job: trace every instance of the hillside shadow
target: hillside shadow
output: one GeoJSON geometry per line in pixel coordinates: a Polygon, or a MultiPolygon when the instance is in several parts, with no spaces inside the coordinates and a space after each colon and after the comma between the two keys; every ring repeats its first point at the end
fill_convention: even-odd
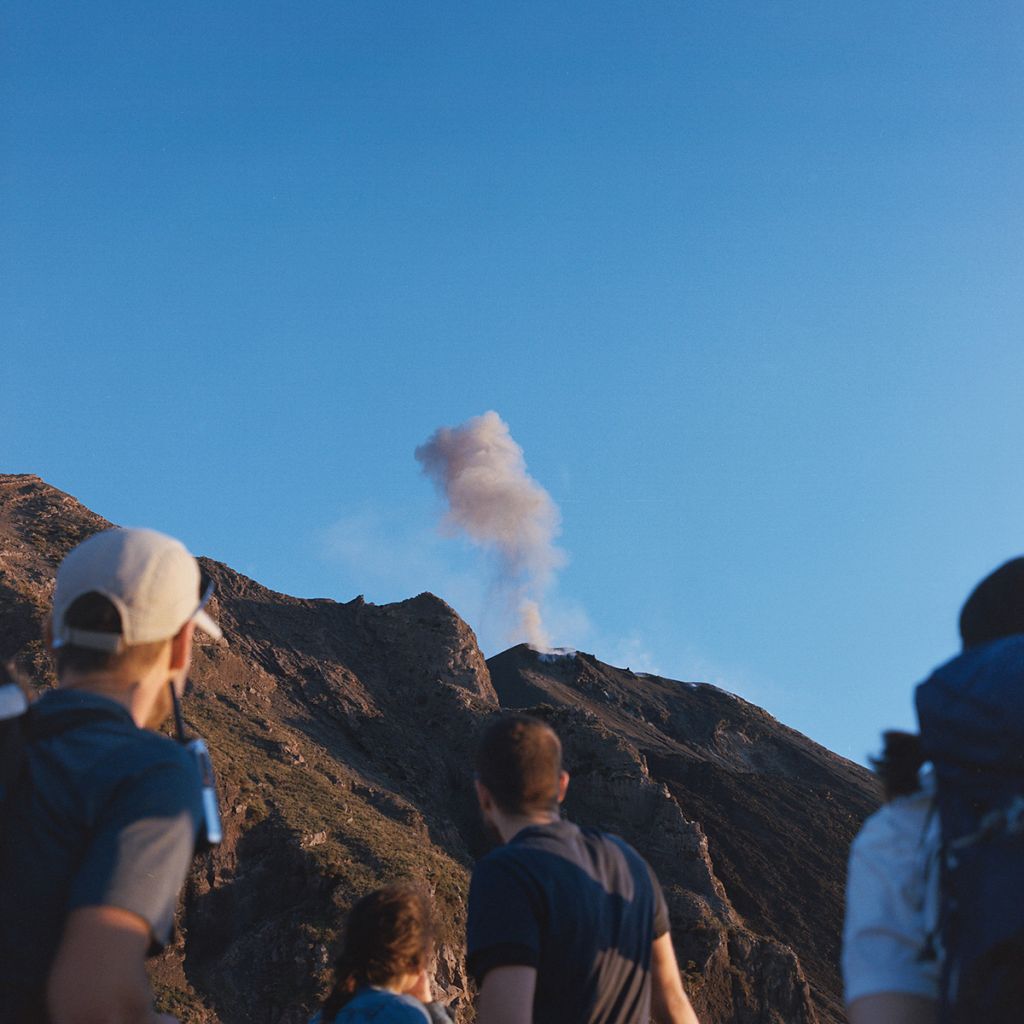
{"type": "Polygon", "coordinates": [[[307,1009],[315,1002],[319,970],[313,937],[336,925],[331,895],[334,884],[311,854],[300,847],[292,830],[273,813],[243,834],[234,849],[221,851],[220,885],[187,895],[184,919],[185,941],[184,971],[189,982],[224,1024],[297,1024],[308,1019],[307,1009]]]}
{"type": "Polygon", "coordinates": [[[0,579],[0,661],[7,661],[15,657],[30,643],[41,640],[43,636],[43,627],[41,619],[21,594],[0,579]]]}

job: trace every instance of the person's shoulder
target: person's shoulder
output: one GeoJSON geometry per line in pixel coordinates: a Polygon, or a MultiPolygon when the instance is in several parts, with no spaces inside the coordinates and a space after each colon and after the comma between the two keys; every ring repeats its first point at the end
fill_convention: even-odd
{"type": "Polygon", "coordinates": [[[372,988],[368,988],[359,992],[335,1017],[333,1024],[361,1024],[372,1021],[376,1024],[429,1024],[430,1016],[422,1003],[410,996],[372,988]]]}
{"type": "Polygon", "coordinates": [[[40,738],[81,741],[91,746],[102,747],[126,746],[139,752],[149,760],[189,761],[180,744],[162,734],[136,725],[127,709],[117,702],[100,694],[78,690],[62,690],[58,688],[47,692],[32,705],[33,727],[40,738]]]}
{"type": "Polygon", "coordinates": [[[147,729],[138,728],[132,740],[138,751],[140,758],[144,763],[155,767],[163,765],[174,767],[188,768],[190,771],[194,770],[194,759],[184,745],[166,736],[147,729]]]}
{"type": "Polygon", "coordinates": [[[881,849],[887,850],[904,847],[916,847],[930,835],[937,820],[934,801],[934,784],[927,777],[921,789],[913,793],[897,797],[884,805],[866,819],[853,842],[852,850],[860,856],[869,855],[881,849]]]}
{"type": "Polygon", "coordinates": [[[87,691],[69,691],[57,689],[48,692],[34,704],[31,734],[48,756],[64,764],[77,777],[90,780],[90,789],[113,781],[120,785],[130,780],[158,775],[166,786],[177,777],[185,787],[194,783],[196,774],[193,758],[182,745],[159,733],[137,726],[126,709],[108,698],[87,691]]]}
{"type": "Polygon", "coordinates": [[[628,860],[646,864],[645,859],[635,848],[619,835],[590,827],[581,827],[580,832],[586,842],[594,846],[616,851],[628,860]]]}
{"type": "Polygon", "coordinates": [[[522,866],[529,863],[532,858],[532,852],[529,846],[516,843],[506,843],[494,847],[476,860],[472,874],[473,879],[478,885],[482,879],[495,879],[505,876],[510,872],[518,873],[522,866]]]}
{"type": "Polygon", "coordinates": [[[596,842],[613,845],[625,850],[636,852],[630,844],[618,834],[601,830],[593,827],[580,827],[581,833],[596,842]]]}
{"type": "Polygon", "coordinates": [[[660,887],[656,872],[646,858],[634,847],[619,835],[592,828],[581,828],[581,834],[584,839],[596,851],[600,851],[595,855],[606,863],[613,864],[617,863],[635,878],[647,878],[656,890],[660,887]]]}
{"type": "Polygon", "coordinates": [[[422,1024],[431,1020],[430,1015],[426,1007],[423,1003],[411,996],[402,994],[396,996],[393,1019],[395,1024],[422,1024]]]}
{"type": "Polygon", "coordinates": [[[146,729],[136,728],[133,733],[125,733],[116,746],[116,757],[111,756],[107,772],[121,778],[122,784],[132,789],[161,791],[169,798],[173,794],[183,797],[197,796],[201,784],[194,758],[184,746],[167,737],[146,729]]]}
{"type": "Polygon", "coordinates": [[[571,849],[579,834],[577,827],[563,821],[551,824],[527,826],[508,841],[493,848],[477,860],[474,870],[474,877],[479,874],[499,877],[506,874],[523,874],[532,875],[540,870],[543,874],[550,869],[553,855],[557,858],[565,857],[566,849],[571,849]]]}

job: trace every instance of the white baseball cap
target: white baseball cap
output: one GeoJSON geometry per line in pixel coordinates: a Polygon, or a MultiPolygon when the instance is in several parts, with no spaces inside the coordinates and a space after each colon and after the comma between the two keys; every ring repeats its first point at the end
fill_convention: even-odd
{"type": "Polygon", "coordinates": [[[116,653],[130,646],[169,639],[190,621],[213,638],[220,639],[223,632],[203,608],[212,594],[212,583],[202,592],[202,575],[198,563],[181,542],[154,530],[113,528],[94,535],[72,549],[58,568],[52,611],[53,647],[72,646],[116,653]],[[66,612],[78,597],[95,592],[107,598],[120,612],[121,634],[72,628],[65,623],[66,612]]]}

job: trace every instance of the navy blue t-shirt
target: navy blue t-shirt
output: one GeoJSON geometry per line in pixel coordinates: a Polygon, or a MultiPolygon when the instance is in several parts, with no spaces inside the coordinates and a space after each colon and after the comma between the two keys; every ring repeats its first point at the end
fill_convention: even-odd
{"type": "Polygon", "coordinates": [[[69,912],[88,906],[112,906],[131,911],[148,922],[157,948],[169,941],[178,894],[193,856],[197,829],[202,817],[201,786],[196,767],[186,751],[170,739],[137,727],[126,709],[110,699],[81,691],[56,690],[46,693],[32,708],[33,724],[42,734],[29,745],[26,780],[15,788],[4,816],[0,853],[0,1021],[6,1021],[19,1001],[39,999],[69,912]]]}
{"type": "Polygon", "coordinates": [[[537,968],[534,1024],[647,1024],[650,1011],[650,969],[653,941],[669,930],[668,911],[658,882],[644,859],[619,837],[559,821],[526,828],[475,864],[470,889],[467,928],[467,958],[470,971],[480,986],[488,970],[500,966],[523,965],[537,968]]]}

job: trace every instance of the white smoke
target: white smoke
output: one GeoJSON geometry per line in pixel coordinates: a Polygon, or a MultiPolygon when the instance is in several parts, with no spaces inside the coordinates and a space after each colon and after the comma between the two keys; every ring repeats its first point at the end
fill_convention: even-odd
{"type": "Polygon", "coordinates": [[[551,638],[543,624],[541,611],[538,602],[529,598],[523,598],[519,604],[519,622],[530,646],[539,651],[549,651],[551,647],[551,638]]]}
{"type": "Polygon", "coordinates": [[[497,586],[517,620],[517,639],[524,638],[538,650],[550,650],[550,641],[543,624],[539,600],[566,556],[553,542],[560,529],[560,511],[548,492],[528,474],[521,447],[511,438],[508,426],[495,411],[489,411],[458,426],[439,428],[425,444],[416,449],[415,456],[447,501],[446,529],[464,533],[474,544],[496,555],[498,573],[497,586]]]}

